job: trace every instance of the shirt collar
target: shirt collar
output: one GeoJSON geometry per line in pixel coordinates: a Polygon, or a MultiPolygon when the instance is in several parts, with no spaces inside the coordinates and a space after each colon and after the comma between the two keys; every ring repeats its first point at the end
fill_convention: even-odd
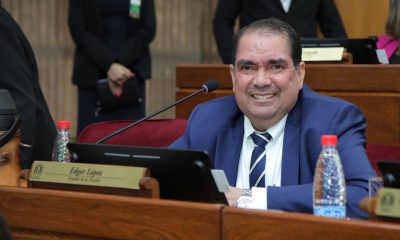
{"type": "Polygon", "coordinates": [[[288,13],[292,0],[280,0],[280,1],[285,12],[288,13]]]}
{"type": "Polygon", "coordinates": [[[250,135],[254,132],[264,133],[267,132],[272,136],[272,140],[277,136],[282,133],[283,133],[288,115],[287,113],[281,120],[271,127],[265,131],[264,132],[260,132],[254,129],[254,128],[251,123],[249,118],[246,116],[244,116],[244,137],[246,138],[250,138],[250,135]]]}

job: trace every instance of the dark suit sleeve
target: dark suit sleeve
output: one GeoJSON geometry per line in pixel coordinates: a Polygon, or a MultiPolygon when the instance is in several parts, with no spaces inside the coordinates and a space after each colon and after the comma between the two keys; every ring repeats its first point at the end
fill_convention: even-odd
{"type": "Polygon", "coordinates": [[[185,133],[171,144],[167,147],[169,148],[176,149],[192,149],[190,142],[190,136],[189,132],[191,132],[192,126],[192,124],[191,124],[197,113],[199,108],[196,106],[191,113],[188,120],[186,125],[186,129],[185,133]]]}
{"type": "Polygon", "coordinates": [[[156,33],[156,22],[154,0],[147,0],[142,2],[141,11],[141,16],[136,25],[137,26],[132,37],[130,37],[124,46],[118,54],[117,58],[120,63],[126,66],[130,65],[134,61],[142,57],[146,52],[150,44],[154,38],[156,33]]]}
{"type": "Polygon", "coordinates": [[[239,14],[241,5],[241,0],[219,0],[218,3],[213,21],[213,31],[217,46],[219,54],[224,64],[228,64],[232,63],[233,42],[234,30],[235,21],[239,14]]]}
{"type": "Polygon", "coordinates": [[[341,17],[335,4],[334,0],[321,0],[320,2],[320,6],[317,17],[318,19],[319,25],[322,32],[326,38],[346,38],[347,36],[341,17]]]}
{"type": "Polygon", "coordinates": [[[37,72],[37,67],[31,47],[17,24],[10,15],[0,7],[0,87],[9,91],[22,119],[21,132],[22,137],[21,142],[30,145],[30,148],[21,148],[21,164],[22,168],[30,168],[32,161],[37,159],[46,160],[50,160],[51,150],[55,135],[55,127],[40,87],[37,72]]]}
{"type": "MultiPolygon", "coordinates": [[[[347,205],[347,217],[354,218],[366,218],[367,214],[359,209],[360,200],[368,195],[368,178],[376,175],[372,168],[365,151],[366,138],[365,140],[366,121],[360,110],[352,105],[348,104],[338,110],[334,118],[330,123],[330,129],[326,130],[338,136],[338,149],[341,160],[346,181],[347,205]]],[[[313,203],[312,199],[313,187],[313,179],[310,179],[308,183],[298,185],[278,187],[268,187],[267,191],[268,205],[268,209],[277,209],[289,211],[309,212],[313,212],[313,203]]],[[[312,162],[316,159],[300,159],[304,161],[312,162]]],[[[316,146],[306,146],[306,148],[311,148],[316,146]]]]}
{"type": "Polygon", "coordinates": [[[71,35],[74,42],[80,49],[83,52],[94,62],[106,73],[110,65],[115,61],[115,57],[103,42],[103,41],[96,36],[91,30],[88,26],[87,17],[84,13],[84,5],[87,1],[77,0],[70,0],[69,3],[68,22],[71,35]]]}
{"type": "MultiPolygon", "coordinates": [[[[21,133],[22,131],[21,142],[34,146],[35,142],[36,128],[37,121],[35,111],[35,95],[32,81],[33,77],[24,55],[23,49],[21,45],[19,45],[19,41],[12,29],[5,29],[3,25],[0,25],[0,67],[0,88],[8,90],[22,118],[21,133]]],[[[29,168],[32,157],[32,148],[23,148],[21,153],[22,167],[25,168],[29,168]]],[[[3,21],[2,16],[0,21],[3,21]]]]}

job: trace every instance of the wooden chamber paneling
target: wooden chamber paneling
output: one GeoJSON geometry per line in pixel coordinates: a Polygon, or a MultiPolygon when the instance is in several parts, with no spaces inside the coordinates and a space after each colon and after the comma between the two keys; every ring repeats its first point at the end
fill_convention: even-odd
{"type": "Polygon", "coordinates": [[[356,239],[371,240],[379,239],[392,240],[398,239],[398,235],[400,231],[398,223],[378,221],[368,221],[357,219],[346,220],[323,217],[316,217],[309,214],[302,214],[288,212],[258,211],[229,207],[225,207],[223,213],[223,233],[224,239],[236,240],[241,239],[265,239],[284,240],[301,239],[314,240],[318,239],[331,240],[352,240],[356,239]]]}
{"type": "Polygon", "coordinates": [[[55,190],[15,187],[8,187],[0,186],[0,212],[10,227],[15,240],[80,240],[145,239],[163,239],[167,240],[186,239],[221,239],[221,204],[211,204],[180,201],[173,201],[126,196],[55,190]]]}
{"type": "Polygon", "coordinates": [[[335,0],[336,4],[341,15],[349,38],[361,38],[371,36],[377,36],[385,33],[385,25],[388,14],[389,4],[389,0],[335,0]]]}

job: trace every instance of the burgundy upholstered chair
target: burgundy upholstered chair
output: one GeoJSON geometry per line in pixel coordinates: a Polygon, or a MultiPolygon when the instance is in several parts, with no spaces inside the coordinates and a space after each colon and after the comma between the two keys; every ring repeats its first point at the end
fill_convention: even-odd
{"type": "Polygon", "coordinates": [[[379,168],[378,170],[377,162],[381,160],[388,160],[399,161],[400,163],[400,145],[394,145],[374,144],[367,144],[366,150],[370,161],[373,167],[376,171],[378,175],[380,175],[379,168]]]}
{"type": "MultiPolygon", "coordinates": [[[[186,128],[186,119],[157,119],[155,120],[147,120],[103,142],[105,144],[129,145],[134,146],[141,146],[162,147],[167,146],[173,142],[183,134],[186,128]]],[[[132,123],[134,121],[108,121],[93,123],[86,127],[80,134],[77,141],[81,143],[94,143],[106,136],[132,123]]]]}

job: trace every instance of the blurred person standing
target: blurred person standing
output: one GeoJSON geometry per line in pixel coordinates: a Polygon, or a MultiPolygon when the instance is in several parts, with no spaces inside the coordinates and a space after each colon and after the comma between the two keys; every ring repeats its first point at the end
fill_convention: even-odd
{"type": "Polygon", "coordinates": [[[378,37],[377,45],[378,49],[384,49],[390,64],[400,64],[400,52],[399,48],[400,44],[400,0],[391,0],[389,7],[389,14],[386,23],[385,30],[386,34],[378,37]]]}
{"type": "Polygon", "coordinates": [[[69,16],[68,21],[71,35],[76,46],[72,81],[78,88],[78,135],[88,125],[94,122],[112,120],[143,118],[145,114],[145,80],[151,78],[151,59],[149,46],[155,36],[156,30],[156,22],[154,0],[69,0],[69,16]],[[98,111],[96,89],[99,79],[106,79],[111,92],[117,99],[123,94],[124,86],[130,78],[135,78],[136,83],[135,90],[137,94],[137,102],[134,106],[120,107],[105,111],[98,111]]]}
{"type": "Polygon", "coordinates": [[[234,27],[236,18],[239,17],[240,29],[254,21],[265,18],[273,17],[286,22],[292,26],[301,37],[306,38],[317,38],[318,25],[325,38],[346,38],[347,36],[341,17],[333,0],[240,0],[219,0],[213,21],[213,31],[220,57],[225,64],[232,64],[233,43],[234,27]]]}
{"type": "Polygon", "coordinates": [[[50,160],[53,145],[56,133],[56,128],[40,86],[39,79],[38,68],[33,50],[27,38],[17,23],[9,13],[2,7],[0,3],[0,89],[8,90],[15,104],[22,119],[21,132],[21,142],[24,144],[20,151],[21,155],[21,169],[29,169],[34,160],[50,160]]]}

